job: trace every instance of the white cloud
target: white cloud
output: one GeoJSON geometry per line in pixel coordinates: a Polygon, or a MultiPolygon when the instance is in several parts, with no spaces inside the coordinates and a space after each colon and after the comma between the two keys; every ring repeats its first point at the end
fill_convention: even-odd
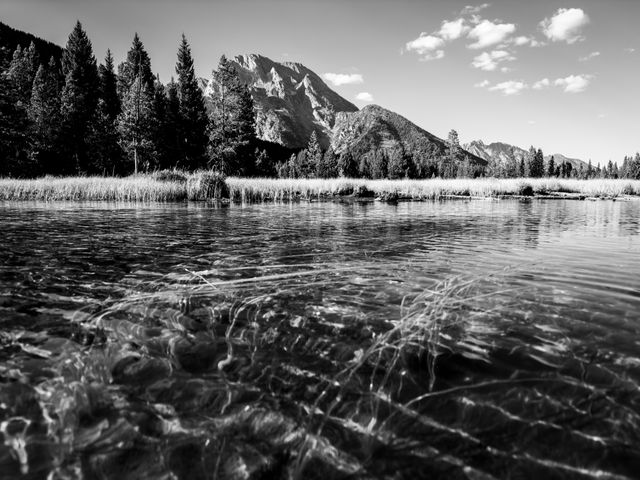
{"type": "Polygon", "coordinates": [[[345,74],[329,73],[325,73],[322,75],[325,80],[329,81],[332,85],[337,86],[345,85],[360,84],[364,82],[363,76],[360,74],[345,74]]]}
{"type": "Polygon", "coordinates": [[[629,48],[625,48],[625,51],[628,53],[633,53],[637,50],[636,49],[631,47],[629,48]]]}
{"type": "Polygon", "coordinates": [[[466,24],[466,20],[462,18],[458,18],[458,19],[450,21],[443,21],[440,29],[438,35],[443,39],[448,41],[452,41],[457,39],[461,37],[467,33],[470,29],[466,24]]]}
{"type": "Polygon", "coordinates": [[[483,3],[485,4],[475,5],[468,5],[463,8],[461,12],[461,14],[465,15],[466,14],[476,14],[480,12],[480,11],[489,7],[490,7],[490,3],[483,3]]]}
{"type": "Polygon", "coordinates": [[[567,9],[561,8],[550,18],[545,19],[539,24],[546,37],[552,41],[564,41],[570,44],[585,39],[581,34],[581,29],[589,23],[589,18],[583,10],[579,8],[575,8],[567,9]]]}
{"type": "Polygon", "coordinates": [[[495,45],[506,41],[510,35],[514,33],[516,29],[515,25],[506,23],[502,24],[493,22],[485,19],[476,25],[468,34],[468,38],[476,41],[468,47],[474,49],[479,49],[495,45]]]}
{"type": "Polygon", "coordinates": [[[361,92],[357,94],[355,98],[360,101],[367,102],[373,102],[374,100],[373,96],[368,92],[361,92]]]}
{"type": "Polygon", "coordinates": [[[579,58],[579,61],[584,62],[596,57],[600,56],[602,54],[598,51],[594,51],[587,55],[579,58]]]}
{"type": "Polygon", "coordinates": [[[601,113],[597,115],[597,118],[602,119],[607,117],[607,114],[603,113],[601,113]]]}
{"type": "Polygon", "coordinates": [[[534,120],[529,120],[527,123],[530,125],[535,125],[536,123],[536,121],[534,120]]]}
{"type": "Polygon", "coordinates": [[[475,84],[474,85],[475,88],[485,88],[489,86],[490,84],[490,83],[487,79],[475,84]]]}
{"type": "Polygon", "coordinates": [[[564,92],[569,93],[579,93],[584,91],[590,83],[590,82],[593,77],[590,75],[570,75],[564,78],[559,78],[555,80],[554,85],[558,86],[564,89],[564,92]]]}
{"type": "Polygon", "coordinates": [[[442,49],[445,43],[442,38],[431,35],[422,32],[419,37],[406,43],[406,51],[412,51],[422,56],[422,60],[434,60],[444,57],[444,52],[442,49]]]}
{"type": "Polygon", "coordinates": [[[506,81],[497,84],[489,88],[490,91],[500,91],[503,95],[507,96],[516,95],[522,92],[527,86],[524,82],[520,81],[506,81]]]}
{"type": "Polygon", "coordinates": [[[519,36],[515,38],[514,38],[512,42],[514,45],[519,46],[523,46],[528,45],[531,47],[539,47],[544,45],[545,44],[541,42],[532,37],[523,36],[519,36]]]}
{"type": "Polygon", "coordinates": [[[548,87],[551,85],[551,81],[547,78],[538,81],[533,84],[532,88],[536,90],[540,90],[548,87]]]}
{"type": "Polygon", "coordinates": [[[486,71],[492,71],[496,70],[499,64],[505,61],[511,61],[515,60],[515,57],[505,50],[496,50],[489,52],[484,52],[474,58],[472,62],[473,67],[486,71]]]}

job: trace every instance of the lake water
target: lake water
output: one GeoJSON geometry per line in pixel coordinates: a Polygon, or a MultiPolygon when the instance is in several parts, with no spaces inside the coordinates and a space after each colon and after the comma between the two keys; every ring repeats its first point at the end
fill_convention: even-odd
{"type": "Polygon", "coordinates": [[[325,202],[218,207],[192,204],[148,205],[0,203],[0,478],[181,478],[323,478],[472,478],[639,478],[640,465],[640,202],[479,200],[389,204],[325,202]]]}

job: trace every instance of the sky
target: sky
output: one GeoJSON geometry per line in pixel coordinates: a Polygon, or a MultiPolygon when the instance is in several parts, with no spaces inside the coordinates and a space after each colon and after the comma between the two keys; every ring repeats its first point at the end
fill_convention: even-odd
{"type": "Polygon", "coordinates": [[[494,0],[487,3],[468,0],[34,0],[0,0],[0,21],[64,46],[77,18],[81,21],[93,44],[99,62],[110,47],[118,63],[123,60],[137,31],[151,57],[152,67],[166,83],[174,73],[176,54],[181,34],[185,33],[192,47],[198,76],[209,77],[220,56],[259,53],[277,61],[297,61],[319,74],[337,92],[360,107],[372,102],[399,113],[431,133],[445,138],[451,129],[458,131],[462,143],[480,139],[487,143],[499,141],[527,148],[533,145],[548,154],[558,153],[598,164],[611,160],[621,163],[623,157],[640,149],[640,0],[494,0]]]}

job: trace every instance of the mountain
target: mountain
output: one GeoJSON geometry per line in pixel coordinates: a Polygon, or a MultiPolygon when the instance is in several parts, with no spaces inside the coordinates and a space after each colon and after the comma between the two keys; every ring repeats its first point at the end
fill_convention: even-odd
{"type": "Polygon", "coordinates": [[[33,42],[40,57],[41,63],[47,63],[52,56],[57,60],[61,60],[63,48],[57,45],[25,32],[13,28],[1,22],[0,23],[0,61],[2,58],[2,49],[6,49],[5,54],[8,61],[19,44],[23,48],[27,47],[33,42]]]}
{"type": "MultiPolygon", "coordinates": [[[[389,152],[398,151],[416,158],[422,156],[433,156],[438,153],[442,154],[448,149],[445,141],[425,130],[398,114],[376,105],[368,105],[358,112],[346,113],[338,113],[332,133],[331,146],[336,153],[341,154],[348,151],[356,157],[363,156],[378,150],[389,152]]],[[[473,163],[484,165],[488,164],[485,160],[472,152],[462,151],[463,155],[468,156],[473,163]]]]}
{"type": "MultiPolygon", "coordinates": [[[[573,158],[569,158],[561,154],[555,153],[557,154],[553,154],[554,159],[554,163],[557,165],[563,163],[570,163],[573,169],[579,169],[581,165],[587,170],[588,164],[582,160],[573,158]]],[[[545,155],[544,158],[545,162],[548,162],[552,155],[545,155]]]]}
{"type": "MultiPolygon", "coordinates": [[[[357,158],[379,150],[387,153],[398,152],[416,157],[421,154],[443,153],[447,147],[445,141],[422,129],[400,115],[375,105],[366,106],[361,110],[334,91],[314,72],[300,63],[287,62],[279,63],[260,55],[251,54],[237,56],[231,61],[238,72],[241,80],[249,87],[256,107],[256,125],[258,137],[264,140],[277,143],[287,147],[300,149],[306,147],[311,134],[314,130],[323,149],[331,146],[336,153],[350,152],[357,158]]],[[[200,81],[207,97],[219,88],[215,79],[200,81]]],[[[486,161],[480,157],[464,151],[474,163],[485,165],[486,161]]]]}
{"type": "MultiPolygon", "coordinates": [[[[255,103],[257,133],[259,138],[280,144],[290,148],[304,148],[307,144],[311,133],[315,130],[321,145],[325,148],[329,145],[336,114],[342,112],[357,112],[357,107],[330,89],[318,75],[301,64],[290,62],[277,63],[262,55],[250,54],[236,56],[231,62],[235,67],[242,81],[248,85],[255,103]]],[[[218,86],[214,79],[202,81],[206,96],[217,90],[218,86]]]]}
{"type": "MultiPolygon", "coordinates": [[[[476,140],[464,145],[467,150],[477,156],[482,158],[487,161],[493,160],[502,163],[506,163],[512,153],[518,160],[523,156],[528,155],[528,150],[508,144],[500,142],[495,142],[487,144],[480,140],[476,140]]],[[[571,164],[574,169],[578,170],[581,164],[586,169],[588,164],[581,160],[567,157],[561,154],[553,154],[555,164],[557,165],[563,162],[571,164]]],[[[544,155],[545,162],[549,161],[551,155],[544,155]]]]}

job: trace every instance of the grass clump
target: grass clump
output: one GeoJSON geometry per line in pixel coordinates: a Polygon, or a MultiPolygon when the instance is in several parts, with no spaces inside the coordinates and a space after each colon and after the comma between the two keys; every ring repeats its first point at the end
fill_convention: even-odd
{"type": "Polygon", "coordinates": [[[186,184],[188,200],[201,200],[214,199],[219,200],[225,198],[229,198],[229,190],[225,181],[225,175],[216,172],[206,171],[202,171],[189,175],[186,184]]]}

